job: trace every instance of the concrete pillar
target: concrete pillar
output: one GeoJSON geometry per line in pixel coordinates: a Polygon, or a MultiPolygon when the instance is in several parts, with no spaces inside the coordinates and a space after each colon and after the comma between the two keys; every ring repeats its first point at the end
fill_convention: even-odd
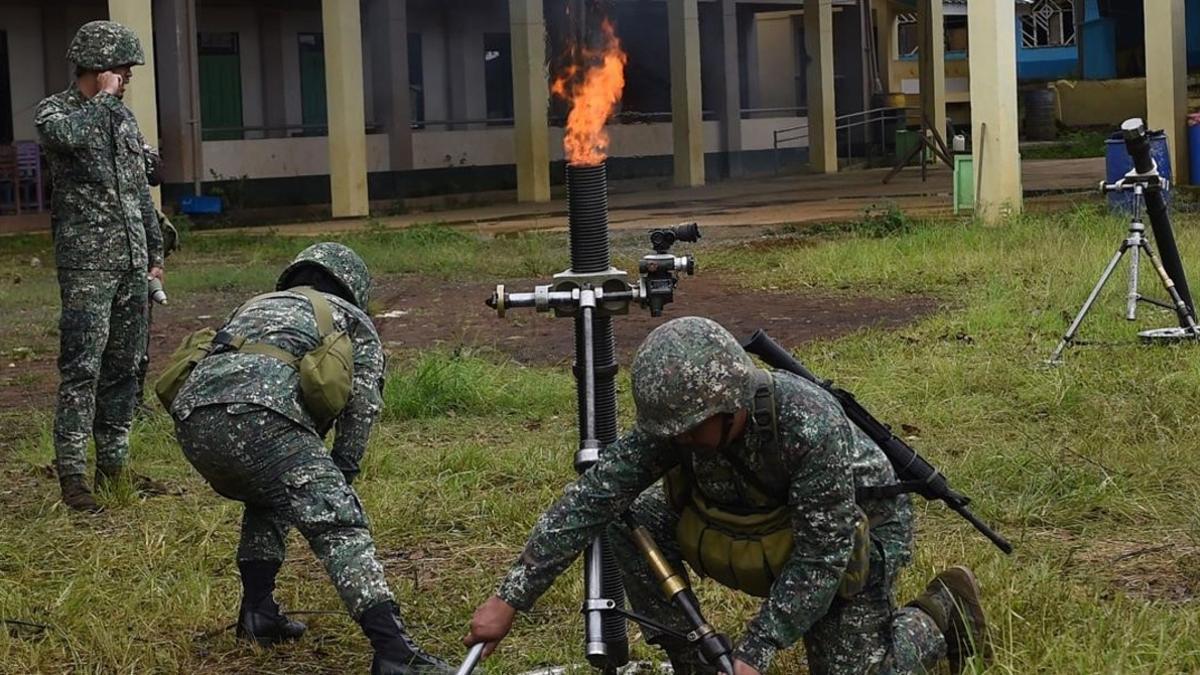
{"type": "Polygon", "coordinates": [[[878,70],[884,94],[890,94],[893,90],[893,55],[897,51],[894,28],[896,14],[892,7],[890,0],[873,0],[874,22],[877,38],[877,44],[878,70]]]}
{"type": "Polygon", "coordinates": [[[1189,184],[1188,150],[1186,118],[1188,110],[1187,53],[1185,0],[1145,0],[1145,55],[1146,59],[1148,128],[1166,130],[1174,181],[1180,184],[1189,184]]]}
{"type": "Polygon", "coordinates": [[[168,183],[199,183],[203,178],[202,148],[199,141],[198,99],[197,34],[192,25],[194,18],[194,0],[155,0],[154,20],[163,81],[166,86],[159,93],[163,165],[163,180],[168,183]]]}
{"type": "Polygon", "coordinates": [[[820,173],[836,173],[838,169],[836,131],[835,88],[833,53],[833,23],[832,0],[804,0],[804,38],[808,60],[806,78],[810,165],[813,170],[820,173]]]}
{"type": "Polygon", "coordinates": [[[744,58],[745,65],[743,71],[746,77],[746,103],[748,108],[752,109],[766,107],[763,102],[764,98],[760,87],[759,50],[760,34],[759,36],[760,23],[756,14],[751,12],[747,14],[747,19],[742,26],[743,33],[742,37],[744,58]]]}
{"type": "MultiPolygon", "coordinates": [[[[478,18],[469,12],[464,13],[459,8],[445,5],[444,15],[447,74],[446,80],[449,120],[483,120],[487,117],[486,94],[486,83],[483,56],[483,32],[478,23],[478,18]]],[[[451,124],[452,129],[484,128],[485,124],[451,124]]]]}
{"type": "Polygon", "coordinates": [[[545,26],[542,0],[509,0],[509,11],[514,93],[514,141],[519,202],[546,202],[550,200],[548,109],[549,95],[545,48],[545,26]]]}
{"type": "Polygon", "coordinates": [[[391,171],[407,170],[413,168],[408,42],[407,0],[372,0],[369,9],[369,25],[372,60],[372,74],[374,89],[374,112],[376,121],[388,135],[390,166],[391,171]]]}
{"type": "Polygon", "coordinates": [[[198,113],[199,107],[198,96],[197,31],[193,28],[195,0],[155,0],[154,19],[163,86],[159,93],[159,103],[161,107],[161,131],[164,181],[168,183],[198,183],[204,179],[202,149],[200,141],[198,113]]]}
{"type": "Polygon", "coordinates": [[[336,218],[369,216],[369,202],[367,180],[364,79],[362,59],[362,30],[358,0],[322,0],[327,97],[332,216],[336,218]]]}
{"type": "Polygon", "coordinates": [[[748,75],[755,85],[750,107],[755,108],[781,109],[802,107],[798,75],[803,67],[800,61],[800,51],[796,45],[798,13],[790,11],[758,12],[753,15],[754,32],[753,59],[748,65],[748,75]]]}
{"type": "MultiPolygon", "coordinates": [[[[151,0],[108,0],[110,20],[120,23],[132,29],[138,36],[145,54],[145,65],[136,69],[133,81],[125,95],[124,102],[133,111],[141,131],[148,143],[155,147],[160,146],[154,48],[153,12],[151,0]]],[[[152,193],[156,206],[161,206],[161,189],[153,188],[152,193]]]]}
{"type": "Polygon", "coordinates": [[[691,187],[705,185],[704,141],[701,96],[699,22],[697,0],[668,0],[668,13],[673,133],[674,137],[674,184],[680,187],[691,187]]]}
{"type": "MultiPolygon", "coordinates": [[[[933,127],[945,141],[947,118],[946,108],[944,12],[942,0],[919,0],[918,23],[919,45],[918,55],[921,108],[933,127]]],[[[1002,5],[1009,0],[1003,0],[1002,5]]]]}
{"type": "Polygon", "coordinates": [[[996,224],[1022,209],[1021,169],[1018,142],[1015,11],[1013,2],[969,2],[970,70],[970,93],[973,134],[973,160],[976,186],[975,211],[977,217],[987,224],[996,224]]]}
{"type": "Polygon", "coordinates": [[[738,15],[736,0],[719,0],[721,45],[723,56],[719,73],[720,94],[719,105],[719,116],[721,123],[721,149],[725,153],[729,177],[737,177],[745,174],[740,155],[743,149],[741,127],[741,96],[738,15]]]}
{"type": "Polygon", "coordinates": [[[265,136],[269,138],[283,138],[287,136],[287,98],[285,70],[283,10],[263,7],[259,9],[259,23],[263,96],[263,124],[268,130],[265,136]]]}

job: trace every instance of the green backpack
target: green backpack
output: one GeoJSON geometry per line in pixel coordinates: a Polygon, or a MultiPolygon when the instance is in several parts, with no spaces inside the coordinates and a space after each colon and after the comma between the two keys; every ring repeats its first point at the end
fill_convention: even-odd
{"type": "MultiPolygon", "coordinates": [[[[353,345],[349,334],[334,329],[330,303],[320,292],[308,287],[300,287],[288,291],[258,295],[245,304],[268,298],[289,297],[290,292],[304,295],[312,305],[320,337],[319,345],[302,356],[297,357],[282,349],[268,344],[251,342],[242,336],[227,336],[220,345],[244,353],[265,355],[279,360],[297,369],[305,407],[320,430],[328,429],[347,404],[353,387],[353,345]]],[[[155,383],[155,391],[160,401],[169,410],[178,393],[198,363],[212,351],[217,334],[209,327],[187,335],[170,360],[170,365],[155,383]]]]}

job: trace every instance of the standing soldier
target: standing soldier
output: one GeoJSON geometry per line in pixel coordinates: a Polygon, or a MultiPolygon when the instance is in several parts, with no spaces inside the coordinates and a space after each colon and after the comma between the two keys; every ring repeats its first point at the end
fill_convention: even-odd
{"type": "MultiPolygon", "coordinates": [[[[146,178],[143,138],[131,111],[121,101],[135,66],[145,64],[141,44],[132,30],[115,22],[99,21],[84,24],[72,41],[66,58],[77,67],[72,87],[41,102],[36,113],[36,126],[47,155],[55,188],[52,203],[52,226],[61,296],[59,371],[61,376],[54,429],[56,464],[64,502],[73,509],[94,512],[100,509],[84,478],[88,440],[94,435],[97,451],[95,483],[98,489],[126,475],[129,456],[129,433],[136,402],[136,371],[146,330],[147,277],[163,278],[162,238],[146,178]]],[[[133,474],[131,482],[142,493],[162,492],[161,484],[133,474]]]]}
{"type": "MultiPolygon", "coordinates": [[[[875,499],[855,495],[864,488],[896,483],[895,471],[881,449],[850,423],[835,400],[823,390],[791,373],[760,371],[726,329],[709,320],[689,316],[655,328],[640,348],[631,367],[637,426],[607,450],[538,521],[522,553],[494,596],[476,610],[466,644],[488,643],[488,653],[510,631],[516,610],[528,610],[594,537],[607,530],[634,610],[684,635],[693,628],[665,598],[620,516],[627,512],[651,533],[677,570],[685,559],[693,570],[734,589],[766,598],[734,651],[735,675],[764,674],[777,653],[803,639],[811,673],[822,675],[930,672],[946,656],[957,673],[986,636],[977,583],[969,570],[958,566],[939,574],[913,603],[896,610],[893,598],[895,578],[911,557],[913,518],[907,495],[875,499]]],[[[649,642],[662,646],[678,674],[715,673],[690,643],[644,627],[649,642]]]]}
{"type": "Polygon", "coordinates": [[[251,299],[236,311],[212,340],[212,349],[186,378],[170,406],[185,456],[219,494],[246,504],[237,559],[244,590],[236,629],[239,636],[263,645],[299,639],[306,627],[284,615],[272,597],[276,576],[285,558],[287,534],[293,525],[300,531],[326,569],[351,616],[358,621],[375,650],[372,675],[450,674],[449,666],[421,650],[408,635],[377,558],[366,515],[352,486],[373,425],[381,409],[385,358],[380,338],[366,312],[371,279],[365,264],[353,250],[336,243],[320,243],[303,250],[279,278],[276,292],[251,299]],[[343,369],[323,375],[317,385],[303,373],[322,349],[343,369]],[[322,437],[336,425],[336,441],[328,452],[322,437]]]}

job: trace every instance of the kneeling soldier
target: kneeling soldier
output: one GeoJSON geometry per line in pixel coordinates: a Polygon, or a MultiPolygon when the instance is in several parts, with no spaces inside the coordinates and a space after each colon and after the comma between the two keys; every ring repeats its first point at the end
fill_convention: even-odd
{"type": "MultiPolygon", "coordinates": [[[[685,559],[694,571],[735,589],[766,598],[734,651],[736,675],[765,673],[777,652],[803,639],[811,672],[819,674],[921,673],[948,657],[953,670],[961,670],[965,658],[983,648],[985,623],[976,580],[968,569],[956,566],[938,575],[915,601],[897,610],[892,586],[911,556],[913,517],[907,495],[872,500],[862,489],[895,483],[895,471],[881,449],[847,419],[837,402],[826,392],[791,373],[760,371],[731,334],[711,320],[692,317],[671,321],[653,330],[636,354],[631,370],[637,426],[600,455],[600,461],[565,490],[564,496],[541,516],[517,562],[491,598],[476,610],[466,644],[488,643],[487,653],[510,631],[517,610],[528,610],[597,534],[607,531],[634,611],[685,634],[693,627],[661,594],[657,580],[638,551],[621,516],[628,510],[636,523],[647,528],[678,570],[685,559]]],[[[663,648],[678,673],[715,673],[690,644],[643,626],[648,641],[663,648]]]]}
{"type": "Polygon", "coordinates": [[[375,551],[365,512],[350,484],[356,478],[371,428],[381,410],[385,357],[377,331],[365,312],[371,282],[366,265],[352,249],[336,243],[321,243],[304,250],[279,278],[276,293],[255,297],[237,310],[213,339],[211,352],[200,360],[177,393],[170,407],[186,458],[222,496],[245,502],[238,561],[244,591],[236,631],[240,637],[262,644],[298,639],[307,627],[283,614],[272,596],[278,571],[284,559],[289,528],[296,526],[325,567],[346,607],[375,647],[372,674],[451,673],[449,666],[421,650],[409,637],[375,551]],[[340,411],[313,404],[314,394],[303,371],[313,363],[303,360],[321,353],[347,374],[340,411]],[[338,428],[331,454],[322,439],[333,424],[338,428]]]}

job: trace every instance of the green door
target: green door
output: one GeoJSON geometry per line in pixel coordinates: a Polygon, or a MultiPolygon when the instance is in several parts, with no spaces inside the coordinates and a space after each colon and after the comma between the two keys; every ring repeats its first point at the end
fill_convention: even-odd
{"type": "Polygon", "coordinates": [[[199,73],[203,140],[239,140],[243,138],[243,111],[241,70],[238,33],[201,33],[199,40],[199,73]]]}
{"type": "Polygon", "coordinates": [[[322,34],[308,33],[299,35],[299,57],[301,81],[302,121],[305,128],[303,134],[313,136],[326,135],[328,122],[325,73],[325,60],[322,34]]]}

